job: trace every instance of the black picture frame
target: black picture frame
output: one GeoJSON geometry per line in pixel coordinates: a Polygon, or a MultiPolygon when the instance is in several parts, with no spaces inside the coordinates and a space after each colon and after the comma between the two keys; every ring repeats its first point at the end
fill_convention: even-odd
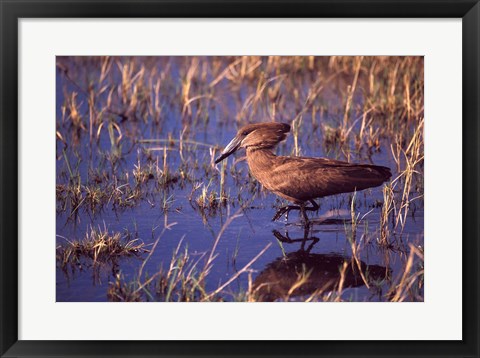
{"type": "Polygon", "coordinates": [[[371,356],[400,357],[408,356],[428,357],[479,357],[479,262],[478,225],[479,125],[480,7],[478,0],[325,0],[229,0],[166,0],[60,1],[52,0],[26,1],[0,0],[1,24],[1,77],[0,90],[1,106],[0,129],[1,136],[0,157],[0,256],[1,293],[0,322],[0,353],[2,357],[31,356],[233,356],[323,356],[342,357],[371,356]],[[459,341],[185,341],[26,341],[18,339],[18,184],[18,19],[23,18],[60,18],[133,17],[137,18],[156,17],[382,17],[416,18],[421,17],[462,18],[463,94],[463,136],[462,140],[463,226],[463,303],[463,340],[459,341]]]}

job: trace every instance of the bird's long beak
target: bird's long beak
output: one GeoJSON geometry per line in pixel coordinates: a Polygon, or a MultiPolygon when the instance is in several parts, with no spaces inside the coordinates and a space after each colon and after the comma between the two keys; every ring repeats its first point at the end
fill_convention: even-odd
{"type": "Polygon", "coordinates": [[[215,161],[215,165],[221,161],[235,152],[239,147],[242,141],[242,139],[236,136],[236,137],[231,140],[231,141],[217,158],[215,161]]]}

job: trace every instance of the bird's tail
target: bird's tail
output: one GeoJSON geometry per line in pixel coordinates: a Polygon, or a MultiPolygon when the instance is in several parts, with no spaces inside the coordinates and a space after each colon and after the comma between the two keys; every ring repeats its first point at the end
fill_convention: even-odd
{"type": "Polygon", "coordinates": [[[376,169],[379,174],[383,179],[383,181],[385,181],[389,180],[392,176],[392,174],[390,168],[382,166],[371,166],[375,169],[376,169]]]}

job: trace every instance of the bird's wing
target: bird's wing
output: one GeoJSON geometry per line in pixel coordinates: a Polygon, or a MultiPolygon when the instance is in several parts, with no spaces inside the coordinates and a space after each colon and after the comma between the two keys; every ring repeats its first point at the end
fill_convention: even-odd
{"type": "Polygon", "coordinates": [[[302,201],[306,201],[314,198],[366,189],[366,188],[378,186],[390,178],[391,174],[389,168],[372,165],[363,165],[321,158],[287,157],[278,157],[279,160],[274,167],[270,180],[277,191],[302,201]]]}

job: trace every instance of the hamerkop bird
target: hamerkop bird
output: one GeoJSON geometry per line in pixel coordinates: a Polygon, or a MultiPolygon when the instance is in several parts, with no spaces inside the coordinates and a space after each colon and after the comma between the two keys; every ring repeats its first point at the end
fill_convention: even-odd
{"type": "Polygon", "coordinates": [[[279,196],[295,204],[281,207],[272,220],[276,220],[285,214],[288,220],[288,213],[292,210],[300,210],[305,222],[309,223],[306,211],[315,211],[320,208],[314,199],[336,194],[357,191],[381,185],[392,176],[389,168],[381,166],[357,164],[323,158],[277,156],[272,152],[276,145],[286,138],[286,134],[290,131],[290,124],[272,122],[247,125],[240,129],[237,134],[214,162],[218,163],[241,148],[246,148],[246,154],[248,165],[252,175],[267,189],[279,196]],[[305,206],[308,201],[312,206],[305,206]]]}

